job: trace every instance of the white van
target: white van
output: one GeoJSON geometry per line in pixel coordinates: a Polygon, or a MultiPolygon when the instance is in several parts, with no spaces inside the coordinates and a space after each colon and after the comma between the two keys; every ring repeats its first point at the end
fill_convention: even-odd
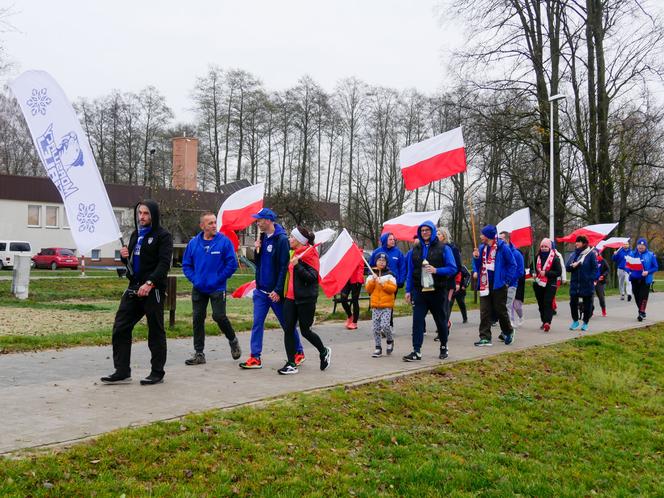
{"type": "Polygon", "coordinates": [[[32,251],[30,243],[26,241],[20,241],[0,240],[0,270],[13,267],[14,263],[14,258],[17,254],[30,256],[32,255],[32,251]]]}

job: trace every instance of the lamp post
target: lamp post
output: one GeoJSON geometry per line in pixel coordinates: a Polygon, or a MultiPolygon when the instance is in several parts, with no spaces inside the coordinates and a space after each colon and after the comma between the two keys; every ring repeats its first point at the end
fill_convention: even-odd
{"type": "Polygon", "coordinates": [[[555,199],[554,182],[554,141],[553,118],[553,106],[556,101],[567,98],[562,94],[557,94],[549,97],[550,109],[549,108],[550,117],[550,184],[549,207],[549,236],[550,240],[554,241],[554,203],[555,199]]]}

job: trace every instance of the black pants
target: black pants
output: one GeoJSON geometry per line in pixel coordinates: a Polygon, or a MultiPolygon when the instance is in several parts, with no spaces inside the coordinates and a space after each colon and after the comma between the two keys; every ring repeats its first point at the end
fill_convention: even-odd
{"type": "Polygon", "coordinates": [[[547,285],[543,287],[533,282],[533,287],[538,306],[542,324],[546,323],[551,324],[553,316],[553,302],[557,289],[556,285],[547,285]]]}
{"type": "Polygon", "coordinates": [[[341,302],[343,308],[347,316],[353,318],[353,324],[358,322],[360,310],[359,305],[359,297],[362,286],[362,283],[348,283],[341,292],[341,296],[343,299],[341,302]],[[351,300],[348,299],[350,294],[351,300]]]}
{"type": "Polygon", "coordinates": [[[592,316],[593,312],[594,304],[593,305],[594,295],[586,296],[581,296],[575,295],[570,297],[570,306],[572,319],[575,321],[578,321],[580,317],[582,321],[587,324],[592,316]],[[579,299],[582,299],[582,303],[581,308],[582,312],[581,317],[579,316],[580,306],[579,299]]]}
{"type": "Polygon", "coordinates": [[[496,317],[500,324],[501,330],[503,334],[512,334],[513,332],[509,315],[508,314],[506,305],[507,297],[507,291],[508,287],[504,286],[503,288],[490,291],[489,295],[485,296],[480,296],[480,318],[479,335],[481,339],[491,340],[491,326],[493,321],[493,317],[496,317]]]}
{"type": "Polygon", "coordinates": [[[446,311],[447,307],[447,290],[445,289],[423,292],[417,288],[411,294],[413,305],[412,340],[414,352],[420,352],[423,342],[427,312],[430,312],[436,325],[441,348],[447,347],[448,336],[449,334],[446,311]]]}
{"type": "Polygon", "coordinates": [[[286,298],[284,302],[284,342],[287,355],[289,362],[294,363],[294,359],[296,352],[296,347],[295,326],[299,324],[299,329],[302,336],[306,338],[318,351],[322,358],[326,353],[326,349],[322,341],[318,335],[311,330],[314,318],[316,306],[316,301],[304,303],[296,304],[294,300],[286,298]]]}
{"type": "Polygon", "coordinates": [[[467,321],[467,310],[465,302],[466,294],[466,289],[461,288],[453,294],[453,298],[450,304],[450,312],[455,301],[458,306],[462,316],[463,321],[467,321]]]}
{"type": "Polygon", "coordinates": [[[194,348],[197,353],[203,353],[205,342],[205,321],[207,314],[208,301],[211,303],[212,311],[212,317],[226,337],[230,341],[235,340],[236,335],[232,326],[226,314],[226,293],[222,291],[209,294],[203,293],[194,288],[192,292],[193,335],[194,348]]]}
{"type": "Polygon", "coordinates": [[[163,376],[167,354],[166,335],[163,316],[164,308],[164,293],[158,289],[153,289],[148,296],[141,298],[128,290],[123,295],[114,321],[112,339],[114,368],[120,375],[130,375],[131,371],[130,363],[132,342],[132,334],[134,326],[140,321],[142,317],[146,315],[148,326],[148,344],[151,354],[151,366],[152,373],[163,376]]]}
{"type": "Polygon", "coordinates": [[[646,283],[646,279],[642,278],[637,280],[631,280],[632,288],[632,292],[634,296],[635,303],[640,313],[645,313],[650,290],[650,285],[646,283]]]}
{"type": "Polygon", "coordinates": [[[598,281],[595,286],[595,292],[598,298],[600,306],[603,311],[606,309],[605,294],[605,282],[603,281],[598,281]]]}

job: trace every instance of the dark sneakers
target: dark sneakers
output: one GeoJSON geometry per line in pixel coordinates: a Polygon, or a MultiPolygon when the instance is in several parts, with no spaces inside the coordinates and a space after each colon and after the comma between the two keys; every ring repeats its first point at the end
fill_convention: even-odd
{"type": "Polygon", "coordinates": [[[143,385],[153,385],[158,384],[163,382],[164,375],[151,372],[146,378],[142,379],[141,378],[140,384],[143,385]]]}
{"type": "Polygon", "coordinates": [[[201,352],[195,352],[192,356],[192,357],[186,360],[185,359],[185,364],[188,365],[194,365],[205,364],[206,362],[205,354],[201,352]]]}
{"type": "Polygon", "coordinates": [[[444,359],[448,358],[449,354],[448,350],[445,346],[444,348],[440,348],[439,360],[440,359],[444,359]]]}
{"type": "Polygon", "coordinates": [[[291,375],[296,374],[298,373],[298,369],[296,365],[288,362],[282,368],[277,371],[281,375],[291,375]]]}
{"type": "Polygon", "coordinates": [[[330,347],[326,347],[326,351],[325,355],[321,357],[320,362],[320,370],[322,371],[326,370],[329,366],[331,361],[331,349],[330,347]]]}
{"type": "Polygon", "coordinates": [[[510,333],[512,334],[504,334],[504,344],[506,345],[511,345],[514,339],[514,332],[510,333]]]}
{"type": "Polygon", "coordinates": [[[394,350],[394,341],[390,342],[388,340],[387,344],[387,348],[386,351],[387,355],[391,355],[394,350]]]}
{"type": "Polygon", "coordinates": [[[414,351],[409,354],[403,357],[403,361],[407,362],[420,361],[422,358],[421,353],[414,351]]]}
{"type": "Polygon", "coordinates": [[[234,360],[236,360],[240,358],[242,354],[238,338],[236,336],[235,339],[229,342],[231,350],[231,355],[234,360]]]}
{"type": "Polygon", "coordinates": [[[130,375],[125,375],[117,373],[119,372],[115,372],[108,376],[103,377],[100,379],[102,383],[107,384],[126,384],[131,383],[132,379],[130,375]]]}
{"type": "Polygon", "coordinates": [[[480,339],[480,340],[475,342],[474,345],[478,347],[490,347],[493,345],[491,341],[486,339],[480,339]]]}

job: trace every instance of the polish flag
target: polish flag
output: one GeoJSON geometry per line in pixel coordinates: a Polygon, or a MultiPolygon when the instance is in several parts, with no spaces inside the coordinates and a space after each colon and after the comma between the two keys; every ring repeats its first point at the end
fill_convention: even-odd
{"type": "Polygon", "coordinates": [[[336,233],[334,229],[326,228],[321,230],[314,233],[315,237],[314,245],[318,245],[327,242],[333,238],[336,233]]]}
{"type": "Polygon", "coordinates": [[[400,150],[400,163],[406,189],[413,190],[438,180],[466,171],[466,162],[465,147],[461,127],[459,127],[418,143],[409,146],[400,150]]]}
{"type": "Polygon", "coordinates": [[[253,294],[256,289],[256,284],[255,280],[250,281],[244,284],[239,287],[231,294],[233,298],[249,298],[253,297],[253,294]]]}
{"type": "Polygon", "coordinates": [[[583,235],[587,237],[590,246],[595,246],[611,232],[616,227],[618,223],[609,223],[607,224],[599,224],[586,226],[574,231],[568,235],[555,239],[559,242],[563,242],[574,243],[577,236],[583,235]]]}
{"type": "Polygon", "coordinates": [[[227,230],[235,231],[244,229],[256,221],[252,216],[263,208],[264,196],[264,182],[241,189],[233,193],[223,202],[218,213],[217,222],[220,232],[222,226],[227,230]]]}
{"type": "Polygon", "coordinates": [[[596,249],[600,252],[607,248],[611,248],[615,249],[622,248],[624,244],[628,244],[630,239],[629,237],[612,237],[601,241],[597,244],[596,249]]]}
{"type": "Polygon", "coordinates": [[[510,239],[513,245],[518,248],[532,245],[532,230],[530,212],[529,208],[523,208],[513,213],[498,223],[497,228],[498,233],[505,231],[510,233],[510,239]]]}
{"type": "Polygon", "coordinates": [[[321,286],[327,297],[331,297],[340,292],[345,285],[356,268],[363,259],[362,253],[358,246],[354,243],[350,235],[344,228],[333,244],[320,259],[320,264],[319,277],[321,286]]]}
{"type": "Polygon", "coordinates": [[[393,233],[396,239],[411,242],[417,234],[417,230],[420,225],[426,221],[429,221],[436,225],[442,215],[442,209],[437,211],[419,212],[412,212],[403,214],[397,217],[384,222],[381,234],[389,233],[393,233]]]}
{"type": "Polygon", "coordinates": [[[625,258],[626,267],[628,270],[637,271],[643,271],[644,269],[642,261],[640,258],[627,255],[625,258]]]}

